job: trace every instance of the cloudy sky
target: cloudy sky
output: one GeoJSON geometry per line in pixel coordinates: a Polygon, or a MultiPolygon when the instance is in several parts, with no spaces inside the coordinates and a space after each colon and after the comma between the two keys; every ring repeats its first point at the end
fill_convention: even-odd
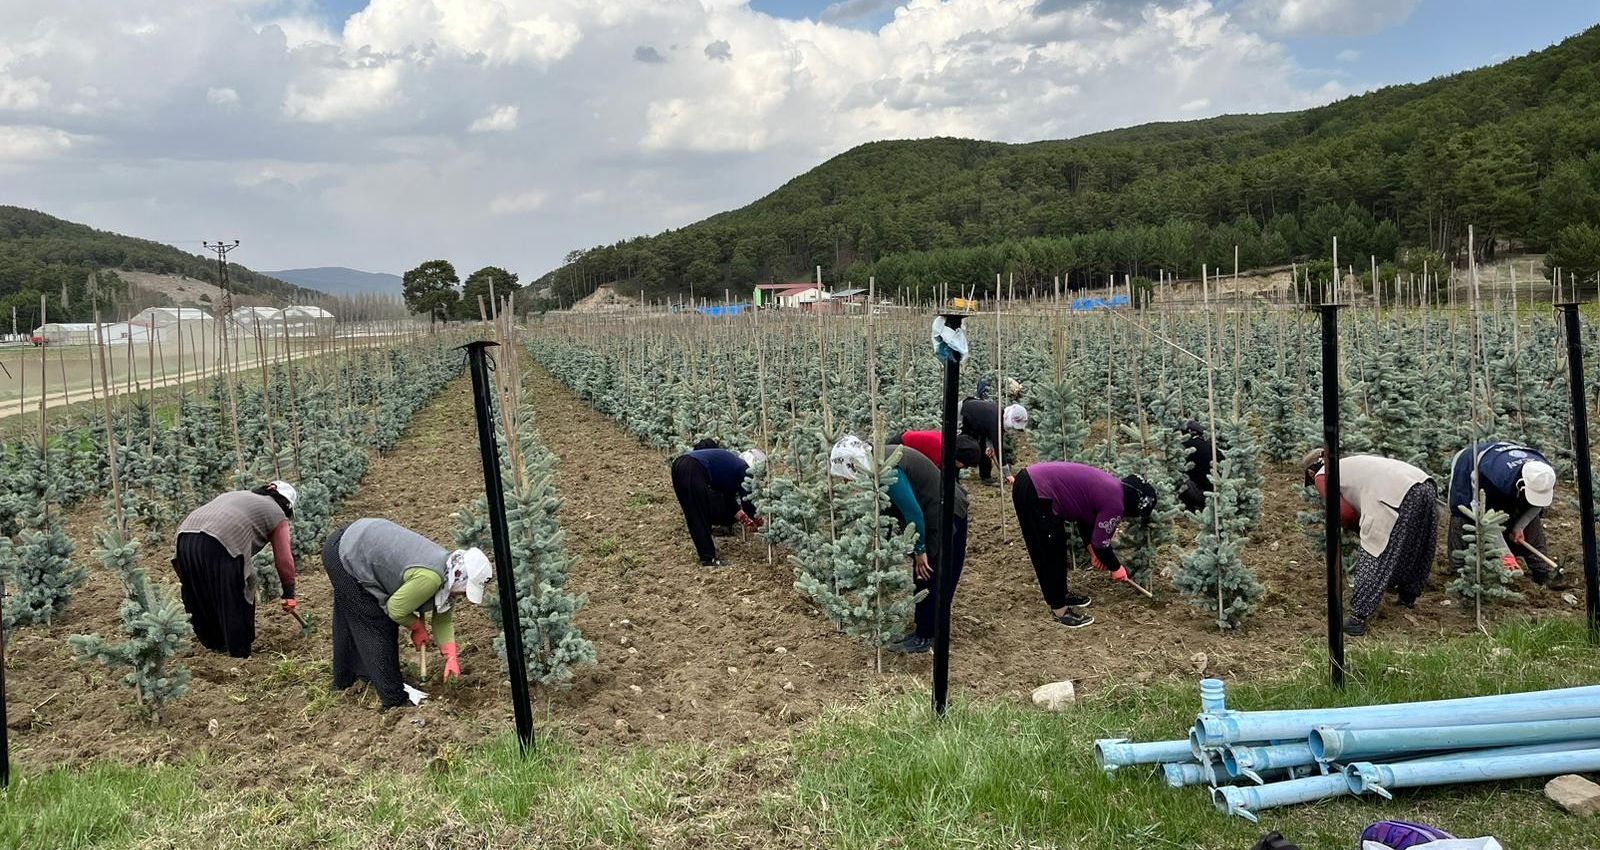
{"type": "Polygon", "coordinates": [[[337,264],[398,273],[423,260],[444,256],[466,270],[494,262],[533,277],[551,268],[568,250],[684,224],[757,198],[832,155],[867,140],[952,135],[1012,141],[1058,138],[1142,122],[1308,107],[1391,82],[1417,81],[1540,48],[1600,21],[1595,0],[1524,0],[1511,15],[1504,0],[210,0],[0,0],[0,201],[195,250],[199,239],[242,239],[234,258],[257,269],[337,264]]]}

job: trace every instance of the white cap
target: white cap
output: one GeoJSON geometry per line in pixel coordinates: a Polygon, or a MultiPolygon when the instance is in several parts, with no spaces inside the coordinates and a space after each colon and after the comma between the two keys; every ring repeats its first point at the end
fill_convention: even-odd
{"type": "Polygon", "coordinates": [[[1553,501],[1556,476],[1554,469],[1547,463],[1539,461],[1529,461],[1522,466],[1521,480],[1524,488],[1524,496],[1530,505],[1536,507],[1546,507],[1551,505],[1553,501]]]}
{"type": "Polygon", "coordinates": [[[856,436],[848,435],[843,437],[835,444],[830,453],[830,470],[833,475],[853,481],[859,473],[870,469],[870,453],[866,444],[856,436]]]}
{"type": "Polygon", "coordinates": [[[739,453],[740,458],[746,463],[747,467],[752,469],[764,463],[767,459],[766,453],[757,448],[752,448],[739,453]]]}
{"type": "Polygon", "coordinates": [[[493,572],[485,554],[481,549],[474,547],[466,550],[454,550],[447,559],[447,564],[450,571],[450,586],[452,590],[463,589],[469,601],[475,604],[482,604],[486,584],[493,572]]]}
{"type": "Polygon", "coordinates": [[[276,480],[269,483],[277,493],[285,498],[290,506],[291,510],[295,508],[297,504],[297,491],[294,486],[285,481],[280,480],[276,480]]]}
{"type": "Polygon", "coordinates": [[[1026,430],[1029,423],[1029,413],[1022,404],[1016,403],[1005,407],[1003,414],[1003,425],[1007,430],[1016,431],[1026,430]]]}

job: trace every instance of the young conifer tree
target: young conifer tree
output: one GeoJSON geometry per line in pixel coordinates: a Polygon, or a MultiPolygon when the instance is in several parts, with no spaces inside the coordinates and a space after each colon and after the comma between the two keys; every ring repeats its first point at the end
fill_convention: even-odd
{"type": "Polygon", "coordinates": [[[1206,505],[1199,519],[1200,530],[1195,548],[1183,557],[1174,579],[1177,589],[1189,597],[1195,608],[1215,614],[1220,628],[1229,629],[1239,626],[1254,611],[1265,591],[1252,570],[1243,563],[1240,557],[1248,538],[1248,521],[1240,507],[1244,483],[1234,469],[1234,461],[1230,454],[1212,473],[1214,491],[1207,496],[1206,505]]]}
{"type": "Polygon", "coordinates": [[[75,591],[87,578],[87,571],[72,561],[75,544],[65,533],[59,506],[53,505],[54,489],[43,479],[36,479],[30,498],[22,504],[18,521],[21,527],[16,541],[0,536],[0,575],[4,580],[7,591],[0,614],[0,624],[8,635],[18,625],[51,624],[62,611],[75,591]]]}
{"type": "Polygon", "coordinates": [[[140,708],[156,721],[164,705],[183,696],[188,690],[190,671],[172,659],[185,648],[192,633],[188,615],[169,588],[153,582],[139,562],[139,543],[134,539],[125,539],[114,526],[97,532],[99,546],[93,554],[108,570],[119,576],[124,588],[124,599],[119,608],[119,615],[126,640],[113,644],[97,634],[72,635],[68,640],[79,662],[96,661],[114,670],[127,668],[120,683],[134,691],[140,708]]]}
{"type": "Polygon", "coordinates": [[[1484,508],[1484,493],[1479,491],[1474,505],[1459,508],[1467,520],[1462,537],[1463,547],[1450,554],[1464,566],[1447,587],[1449,592],[1480,603],[1522,599],[1522,594],[1511,589],[1516,575],[1505,568],[1504,559],[1510,553],[1504,542],[1504,531],[1509,517],[1505,512],[1484,508]]]}

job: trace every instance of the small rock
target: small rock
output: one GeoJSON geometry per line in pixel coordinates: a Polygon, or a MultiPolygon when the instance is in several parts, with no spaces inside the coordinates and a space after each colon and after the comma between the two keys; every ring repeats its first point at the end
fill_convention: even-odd
{"type": "Polygon", "coordinates": [[[1268,546],[1269,551],[1277,552],[1280,548],[1280,542],[1275,540],[1271,542],[1268,546]]]}
{"type": "Polygon", "coordinates": [[[1562,808],[1571,814],[1579,816],[1588,816],[1600,811],[1600,786],[1579,775],[1569,774],[1550,780],[1545,787],[1545,795],[1562,808]]]}
{"type": "Polygon", "coordinates": [[[664,721],[666,718],[664,714],[658,713],[653,716],[659,721],[664,721]]]}
{"type": "Polygon", "coordinates": [[[1071,680],[1047,684],[1039,687],[1032,692],[1032,700],[1034,704],[1048,711],[1062,711],[1072,706],[1075,702],[1075,688],[1071,680]]]}
{"type": "Polygon", "coordinates": [[[630,691],[635,694],[643,694],[643,688],[635,684],[629,686],[630,691]]]}
{"type": "Polygon", "coordinates": [[[207,732],[210,737],[217,737],[219,734],[219,721],[215,718],[208,720],[207,727],[207,732]]]}
{"type": "Polygon", "coordinates": [[[788,652],[787,648],[782,646],[778,646],[773,649],[774,654],[785,654],[788,652]]]}
{"type": "Polygon", "coordinates": [[[782,687],[783,691],[791,692],[795,690],[795,684],[791,681],[785,681],[782,687]]]}
{"type": "Polygon", "coordinates": [[[1149,682],[1153,679],[1154,675],[1151,671],[1138,671],[1133,676],[1134,681],[1141,683],[1145,683],[1149,682]]]}
{"type": "Polygon", "coordinates": [[[636,647],[629,646],[628,649],[628,653],[631,655],[637,654],[638,651],[636,647]]]}
{"type": "Polygon", "coordinates": [[[730,666],[726,668],[729,674],[738,674],[738,668],[734,666],[730,666]]]}
{"type": "Polygon", "coordinates": [[[1561,597],[1564,602],[1571,606],[1575,607],[1580,603],[1573,593],[1563,593],[1561,597]]]}
{"type": "Polygon", "coordinates": [[[1204,673],[1209,663],[1209,656],[1204,652],[1196,652],[1191,656],[1190,660],[1197,673],[1204,673]]]}
{"type": "Polygon", "coordinates": [[[626,720],[619,718],[613,724],[615,730],[622,731],[628,731],[630,727],[626,720]]]}
{"type": "Polygon", "coordinates": [[[622,626],[625,627],[631,628],[632,626],[631,620],[627,619],[623,619],[619,621],[622,626]]]}
{"type": "Polygon", "coordinates": [[[619,640],[620,645],[625,647],[630,646],[632,642],[630,637],[623,635],[619,640]]]}
{"type": "Polygon", "coordinates": [[[419,718],[414,718],[410,721],[412,725],[420,728],[426,726],[426,719],[418,717],[419,718]]]}

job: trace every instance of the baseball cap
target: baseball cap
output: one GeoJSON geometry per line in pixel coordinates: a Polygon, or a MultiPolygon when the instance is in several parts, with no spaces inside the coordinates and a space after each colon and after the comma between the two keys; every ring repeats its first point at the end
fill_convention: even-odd
{"type": "Polygon", "coordinates": [[[475,604],[482,604],[486,584],[492,574],[492,568],[484,552],[477,547],[453,551],[447,561],[451,572],[451,588],[463,588],[469,601],[475,604]]]}
{"type": "Polygon", "coordinates": [[[1008,430],[1017,431],[1026,430],[1029,424],[1030,416],[1023,404],[1017,403],[1006,407],[1003,414],[1003,425],[1008,430]]]}
{"type": "Polygon", "coordinates": [[[830,453],[830,470],[833,475],[853,481],[859,472],[867,470],[870,464],[870,455],[867,445],[857,437],[850,435],[843,437],[835,444],[830,453]]]}
{"type": "Polygon", "coordinates": [[[1536,507],[1547,507],[1553,502],[1556,473],[1549,464],[1539,461],[1529,461],[1523,465],[1521,479],[1524,489],[1524,495],[1529,504],[1536,507]]]}
{"type": "Polygon", "coordinates": [[[290,508],[293,509],[297,506],[297,490],[293,485],[285,481],[279,480],[275,480],[270,483],[279,495],[283,496],[288,503],[290,508]]]}

